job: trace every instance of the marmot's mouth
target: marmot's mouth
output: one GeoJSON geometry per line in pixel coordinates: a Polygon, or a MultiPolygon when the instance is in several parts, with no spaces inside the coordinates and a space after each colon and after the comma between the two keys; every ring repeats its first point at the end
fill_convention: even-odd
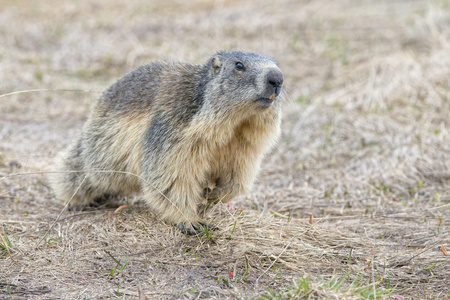
{"type": "Polygon", "coordinates": [[[259,98],[256,102],[261,105],[266,107],[270,106],[274,103],[274,99],[266,98],[259,98]]]}

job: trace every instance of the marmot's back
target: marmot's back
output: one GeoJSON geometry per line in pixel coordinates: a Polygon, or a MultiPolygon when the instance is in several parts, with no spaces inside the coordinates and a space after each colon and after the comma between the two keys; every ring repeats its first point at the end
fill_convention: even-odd
{"type": "Polygon", "coordinates": [[[59,170],[72,171],[54,176],[53,184],[57,198],[70,201],[73,206],[88,205],[105,196],[124,195],[142,191],[146,201],[156,214],[165,220],[178,223],[183,233],[194,234],[208,224],[198,215],[209,202],[227,202],[237,195],[249,191],[257,175],[262,158],[279,135],[281,112],[279,97],[284,77],[274,60],[254,53],[233,51],[217,53],[203,65],[160,62],[143,66],[125,76],[110,87],[97,102],[84,128],[80,139],[59,164],[59,170]]]}

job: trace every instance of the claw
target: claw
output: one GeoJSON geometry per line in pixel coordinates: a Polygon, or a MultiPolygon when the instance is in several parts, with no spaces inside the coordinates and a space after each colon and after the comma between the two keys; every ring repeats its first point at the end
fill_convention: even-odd
{"type": "Polygon", "coordinates": [[[196,232],[203,231],[203,230],[202,226],[198,223],[191,223],[191,225],[196,232]]]}
{"type": "Polygon", "coordinates": [[[210,231],[221,230],[216,226],[204,221],[201,222],[181,222],[177,224],[177,226],[183,234],[188,235],[201,235],[206,230],[210,231]]]}
{"type": "Polygon", "coordinates": [[[184,223],[178,223],[177,225],[179,229],[180,229],[183,234],[188,235],[195,235],[197,234],[195,230],[193,229],[191,224],[190,224],[186,226],[185,225],[184,223]]]}
{"type": "Polygon", "coordinates": [[[199,224],[200,224],[209,231],[211,230],[213,231],[220,230],[220,228],[214,225],[207,222],[199,222],[199,224]]]}

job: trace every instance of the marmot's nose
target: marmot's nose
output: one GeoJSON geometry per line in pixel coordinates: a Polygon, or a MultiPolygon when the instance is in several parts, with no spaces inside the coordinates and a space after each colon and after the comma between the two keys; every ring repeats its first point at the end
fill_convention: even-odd
{"type": "Polygon", "coordinates": [[[283,81],[283,75],[280,70],[276,69],[272,69],[267,72],[266,77],[266,81],[268,85],[276,95],[277,96],[280,94],[283,81]]]}

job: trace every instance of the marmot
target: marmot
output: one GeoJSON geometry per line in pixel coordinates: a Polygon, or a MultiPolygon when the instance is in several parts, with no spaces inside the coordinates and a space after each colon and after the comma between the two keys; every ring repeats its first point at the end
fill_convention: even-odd
{"type": "Polygon", "coordinates": [[[183,233],[193,235],[204,230],[204,226],[217,229],[201,218],[199,214],[206,205],[219,202],[228,202],[234,197],[250,190],[257,174],[264,154],[273,146],[280,132],[281,107],[280,103],[283,75],[274,59],[250,52],[230,51],[216,53],[202,65],[167,62],[153,62],[142,66],[123,77],[106,90],[96,103],[82,131],[81,136],[69,151],[61,156],[51,179],[56,198],[67,201],[74,207],[83,207],[107,196],[127,195],[142,192],[146,202],[157,216],[166,221],[176,223],[183,233]]]}

